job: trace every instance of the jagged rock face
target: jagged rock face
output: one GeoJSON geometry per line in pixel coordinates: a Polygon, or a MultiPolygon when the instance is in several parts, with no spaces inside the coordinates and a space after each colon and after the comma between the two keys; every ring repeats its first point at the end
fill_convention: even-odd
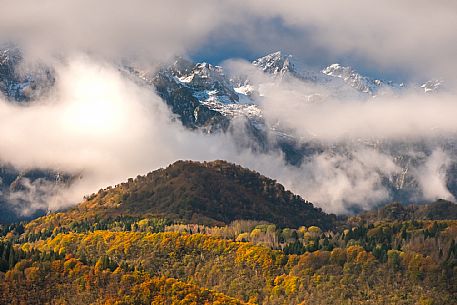
{"type": "Polygon", "coordinates": [[[155,74],[150,80],[151,83],[160,97],[168,104],[173,113],[178,115],[183,125],[189,128],[201,128],[209,132],[213,132],[219,130],[223,131],[227,129],[229,124],[229,119],[218,112],[213,110],[199,102],[197,98],[194,95],[192,88],[184,86],[177,82],[175,78],[166,70],[162,70],[155,74]]]}
{"type": "Polygon", "coordinates": [[[372,80],[366,77],[365,77],[358,73],[350,67],[344,67],[339,64],[333,64],[322,70],[323,73],[330,76],[337,77],[342,79],[349,85],[359,91],[365,93],[372,95],[377,92],[379,88],[383,85],[383,82],[379,80],[372,80]]]}
{"type": "Polygon", "coordinates": [[[254,66],[258,67],[264,72],[276,76],[283,77],[288,74],[292,74],[295,75],[296,73],[294,65],[291,61],[291,55],[285,56],[279,51],[274,53],[273,53],[257,59],[252,62],[254,66]]]}
{"type": "Polygon", "coordinates": [[[127,68],[127,72],[135,77],[144,84],[151,87],[167,104],[172,112],[177,115],[182,124],[186,127],[192,129],[199,128],[209,133],[222,130],[223,131],[227,129],[229,125],[229,119],[218,112],[211,109],[201,103],[194,97],[192,88],[183,85],[176,79],[175,72],[177,75],[181,74],[175,65],[168,68],[164,68],[153,74],[140,71],[131,67],[127,68]]]}
{"type": "Polygon", "coordinates": [[[21,73],[20,74],[19,67],[22,61],[22,53],[16,48],[12,47],[0,49],[0,92],[4,94],[9,100],[18,102],[34,100],[44,95],[54,84],[55,80],[53,70],[50,68],[42,65],[38,65],[31,70],[21,73]]]}
{"type": "Polygon", "coordinates": [[[217,66],[213,66],[207,63],[199,63],[194,66],[192,70],[185,74],[182,72],[180,76],[176,75],[179,81],[184,84],[193,89],[193,95],[198,99],[203,101],[208,100],[216,100],[223,103],[236,103],[240,100],[238,96],[229,80],[226,78],[221,67],[217,66]]]}

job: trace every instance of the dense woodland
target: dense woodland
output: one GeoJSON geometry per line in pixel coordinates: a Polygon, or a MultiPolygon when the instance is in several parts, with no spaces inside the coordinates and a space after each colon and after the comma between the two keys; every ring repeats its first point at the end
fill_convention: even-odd
{"type": "MultiPolygon", "coordinates": [[[[303,224],[289,227],[266,219],[238,219],[224,224],[214,225],[205,220],[214,219],[200,210],[201,223],[161,211],[155,215],[151,207],[143,216],[134,209],[134,199],[129,199],[128,208],[120,208],[123,204],[112,199],[119,195],[118,186],[90,196],[76,208],[65,212],[53,213],[32,221],[0,226],[0,304],[7,304],[447,304],[457,304],[457,220],[444,219],[438,215],[443,205],[453,210],[452,203],[441,201],[429,206],[403,208],[394,204],[379,210],[344,219],[324,215],[324,219],[332,220],[331,225],[321,226],[312,223],[312,219],[303,219],[303,224]]],[[[140,177],[127,182],[140,189],[146,178],[140,177]]],[[[140,200],[143,209],[147,202],[140,200]]]]}

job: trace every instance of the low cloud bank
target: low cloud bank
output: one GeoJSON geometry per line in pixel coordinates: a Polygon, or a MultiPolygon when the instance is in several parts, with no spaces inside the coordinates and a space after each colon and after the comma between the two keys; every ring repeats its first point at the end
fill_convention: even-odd
{"type": "MultiPolygon", "coordinates": [[[[251,168],[277,180],[293,191],[314,202],[328,212],[344,213],[352,205],[368,208],[378,203],[389,199],[389,191],[383,183],[385,177],[391,178],[401,174],[402,170],[396,163],[393,156],[366,146],[353,146],[348,154],[326,152],[307,158],[299,168],[287,165],[279,152],[263,154],[240,148],[236,143],[244,132],[208,135],[185,129],[177,120],[171,120],[172,115],[162,100],[149,88],[140,87],[125,78],[119,71],[108,64],[97,62],[86,57],[77,57],[57,67],[57,82],[51,98],[26,105],[19,105],[4,101],[0,101],[0,129],[7,131],[0,134],[0,160],[21,169],[34,168],[53,168],[77,176],[69,188],[56,188],[53,183],[25,181],[23,189],[11,195],[12,202],[28,201],[32,205],[22,213],[29,213],[38,208],[56,209],[80,202],[84,195],[169,164],[179,159],[204,160],[224,159],[251,168]]],[[[287,99],[287,95],[278,94],[282,100],[276,100],[275,96],[262,99],[266,103],[281,105],[281,111],[273,111],[276,119],[287,116],[286,122],[298,133],[308,128],[317,128],[324,135],[321,139],[326,141],[340,139],[338,133],[335,138],[327,136],[345,129],[342,119],[331,126],[332,116],[319,120],[319,115],[333,108],[335,120],[339,115],[338,110],[326,105],[309,106],[296,99],[287,99]],[[317,113],[312,107],[321,107],[317,113]]],[[[446,187],[445,172],[451,161],[444,151],[436,150],[413,170],[421,188],[420,197],[431,200],[439,197],[452,198],[446,187]]],[[[364,118],[358,121],[359,112],[352,120],[346,119],[352,129],[359,130],[357,124],[376,123],[364,118]]],[[[358,112],[359,104],[342,105],[346,111],[358,112]]],[[[392,127],[382,136],[391,137],[398,130],[392,127]]],[[[384,125],[380,124],[378,129],[371,127],[367,129],[381,131],[384,125]]],[[[265,104],[267,118],[272,110],[265,104]]],[[[360,134],[351,136],[363,136],[368,130],[362,130],[360,134]]],[[[454,127],[449,120],[443,128],[447,126],[454,127]]],[[[378,111],[385,109],[369,105],[378,111]]],[[[340,132],[346,138],[347,132],[340,132]]]]}

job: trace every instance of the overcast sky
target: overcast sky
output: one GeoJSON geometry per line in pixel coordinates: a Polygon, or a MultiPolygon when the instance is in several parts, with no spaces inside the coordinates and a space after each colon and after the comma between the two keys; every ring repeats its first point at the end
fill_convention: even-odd
{"type": "Polygon", "coordinates": [[[311,65],[321,66],[337,61],[356,66],[362,70],[377,74],[381,72],[389,77],[430,78],[442,77],[455,78],[457,45],[455,30],[457,26],[457,2],[450,0],[411,0],[397,1],[393,0],[377,1],[353,0],[344,1],[332,0],[319,1],[315,0],[263,0],[224,0],[220,1],[200,0],[185,2],[176,0],[160,1],[133,0],[129,1],[49,0],[36,1],[32,0],[3,0],[0,15],[0,37],[21,43],[31,54],[44,57],[50,54],[82,50],[107,57],[134,57],[148,61],[165,58],[174,54],[188,54],[196,58],[216,62],[232,57],[242,57],[250,59],[275,50],[282,50],[306,61],[311,65]]]}

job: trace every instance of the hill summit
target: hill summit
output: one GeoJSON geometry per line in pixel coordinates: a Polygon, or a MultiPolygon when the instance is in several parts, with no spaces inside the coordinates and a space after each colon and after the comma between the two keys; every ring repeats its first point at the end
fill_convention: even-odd
{"type": "Polygon", "coordinates": [[[112,187],[109,187],[91,195],[71,212],[94,213],[99,216],[136,215],[153,215],[186,222],[216,225],[222,225],[238,219],[260,220],[270,222],[285,227],[292,227],[316,225],[322,228],[329,228],[333,226],[334,216],[325,213],[300,197],[285,189],[281,184],[258,173],[234,164],[223,161],[204,162],[178,161],[164,169],[160,169],[112,187]]]}

